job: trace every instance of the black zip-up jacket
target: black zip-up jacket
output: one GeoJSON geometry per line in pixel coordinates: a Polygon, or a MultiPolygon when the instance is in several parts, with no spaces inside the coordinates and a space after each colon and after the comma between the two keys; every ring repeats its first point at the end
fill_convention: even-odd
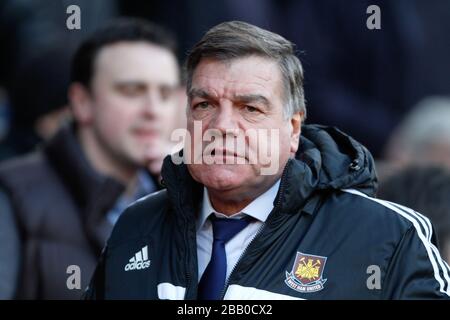
{"type": "MultiPolygon", "coordinates": [[[[373,198],[377,183],[373,160],[369,152],[361,145],[335,128],[313,125],[303,126],[301,144],[295,158],[290,160],[284,169],[274,207],[263,227],[241,256],[223,291],[224,299],[427,299],[449,298],[449,270],[436,248],[432,227],[428,219],[412,210],[393,203],[373,198]]],[[[85,297],[89,299],[196,299],[198,279],[195,221],[200,209],[203,186],[193,180],[184,164],[174,165],[169,157],[164,162],[162,175],[167,189],[145,197],[129,207],[118,221],[103,253],[85,297]]]]}

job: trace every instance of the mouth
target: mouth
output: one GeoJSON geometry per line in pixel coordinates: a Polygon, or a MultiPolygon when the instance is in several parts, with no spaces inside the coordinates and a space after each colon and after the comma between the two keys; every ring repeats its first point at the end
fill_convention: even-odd
{"type": "Polygon", "coordinates": [[[135,129],[134,131],[133,129],[133,133],[136,137],[143,138],[153,138],[158,136],[159,134],[159,132],[157,130],[153,129],[135,129]]]}
{"type": "Polygon", "coordinates": [[[225,158],[229,157],[232,158],[243,158],[247,160],[247,157],[244,156],[239,154],[236,152],[224,149],[215,149],[211,152],[211,156],[215,157],[218,156],[220,157],[221,156],[225,158]]]}

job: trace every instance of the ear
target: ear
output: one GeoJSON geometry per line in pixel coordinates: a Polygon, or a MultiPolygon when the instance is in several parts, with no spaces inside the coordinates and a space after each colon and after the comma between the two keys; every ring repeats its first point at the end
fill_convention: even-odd
{"type": "Polygon", "coordinates": [[[72,83],[69,88],[68,92],[68,96],[70,104],[75,120],[78,124],[83,125],[90,124],[93,118],[92,99],[90,93],[86,87],[80,83],[72,83]]]}
{"type": "Polygon", "coordinates": [[[298,149],[301,132],[301,126],[304,116],[304,112],[297,112],[292,115],[292,116],[290,120],[290,124],[292,128],[291,139],[291,153],[295,154],[296,153],[298,149]]]}

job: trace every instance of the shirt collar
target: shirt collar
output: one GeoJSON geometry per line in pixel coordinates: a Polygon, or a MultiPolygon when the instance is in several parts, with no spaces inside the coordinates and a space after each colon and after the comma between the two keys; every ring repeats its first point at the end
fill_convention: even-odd
{"type": "MultiPolygon", "coordinates": [[[[279,180],[271,186],[268,190],[255,199],[250,203],[240,212],[232,215],[228,218],[240,218],[244,215],[248,215],[252,217],[261,222],[265,222],[270,213],[274,207],[273,203],[277,195],[280,183],[280,180],[279,180]]],[[[201,214],[197,222],[197,229],[200,229],[204,224],[211,213],[215,213],[219,217],[226,217],[225,215],[216,211],[213,207],[210,201],[206,187],[204,187],[202,205],[201,214]]]]}
{"type": "Polygon", "coordinates": [[[157,190],[157,187],[147,171],[143,170],[139,170],[137,174],[137,186],[136,195],[135,193],[136,198],[139,198],[151,193],[157,190]]]}

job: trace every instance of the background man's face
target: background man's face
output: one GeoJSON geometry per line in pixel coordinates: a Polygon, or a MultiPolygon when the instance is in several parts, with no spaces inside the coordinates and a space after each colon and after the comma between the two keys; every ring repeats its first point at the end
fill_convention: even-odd
{"type": "MultiPolygon", "coordinates": [[[[258,143],[247,137],[245,141],[247,151],[236,148],[236,155],[219,152],[215,152],[214,158],[225,161],[230,158],[246,158],[247,164],[188,164],[188,168],[193,178],[212,190],[228,191],[239,190],[243,197],[247,191],[251,193],[255,186],[267,185],[273,183],[280,175],[291,153],[297,151],[299,128],[297,134],[293,134],[292,120],[285,120],[283,112],[284,96],[281,74],[277,63],[271,60],[255,56],[250,56],[226,62],[222,62],[214,59],[202,59],[194,71],[191,88],[189,94],[189,103],[187,117],[187,126],[192,138],[191,144],[195,144],[194,129],[194,121],[201,121],[202,133],[210,129],[218,130],[223,134],[224,140],[234,139],[238,136],[226,134],[227,130],[239,129],[240,134],[249,129],[256,131],[260,129],[274,129],[278,131],[279,137],[276,142],[279,148],[279,153],[275,160],[280,162],[276,173],[270,176],[260,174],[261,163],[251,163],[248,158],[250,153],[256,154],[260,151],[267,156],[273,148],[268,137],[258,143]],[[266,149],[256,151],[256,147],[266,149]]],[[[205,142],[202,146],[203,150],[210,142],[205,142]]]]}
{"type": "Polygon", "coordinates": [[[171,52],[161,47],[142,42],[122,42],[105,47],[99,53],[95,62],[91,90],[92,127],[95,135],[103,148],[114,157],[128,164],[139,166],[145,165],[149,150],[161,148],[167,145],[171,131],[176,122],[177,112],[179,71],[176,59],[171,52]]]}

